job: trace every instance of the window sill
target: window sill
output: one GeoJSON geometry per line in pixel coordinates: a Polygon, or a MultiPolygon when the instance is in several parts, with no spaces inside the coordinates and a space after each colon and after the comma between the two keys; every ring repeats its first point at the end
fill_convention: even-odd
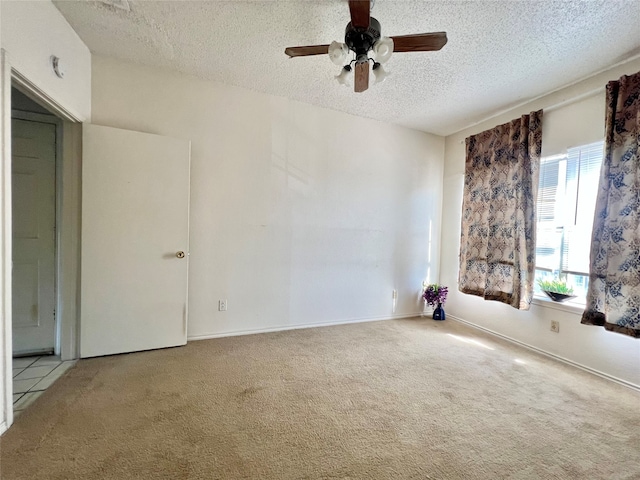
{"type": "Polygon", "coordinates": [[[564,303],[555,302],[548,298],[539,296],[535,296],[532,302],[533,305],[536,305],[544,308],[548,308],[562,311],[578,315],[582,315],[585,309],[585,305],[583,304],[569,301],[564,303]]]}

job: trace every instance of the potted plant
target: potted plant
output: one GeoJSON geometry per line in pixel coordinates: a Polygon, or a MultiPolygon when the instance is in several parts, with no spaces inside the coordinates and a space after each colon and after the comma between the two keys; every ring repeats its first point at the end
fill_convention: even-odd
{"type": "Polygon", "coordinates": [[[425,302],[434,308],[433,315],[433,320],[445,320],[445,313],[443,306],[446,300],[448,289],[448,287],[437,284],[423,284],[424,291],[422,296],[425,302]]]}
{"type": "Polygon", "coordinates": [[[551,280],[539,279],[537,282],[543,292],[554,301],[559,302],[563,302],[577,296],[573,294],[573,289],[567,285],[565,281],[556,278],[551,280]]]}

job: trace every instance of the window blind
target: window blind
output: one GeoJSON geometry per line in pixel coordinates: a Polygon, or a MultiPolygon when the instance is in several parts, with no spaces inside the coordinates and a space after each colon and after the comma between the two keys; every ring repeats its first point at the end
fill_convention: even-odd
{"type": "Polygon", "coordinates": [[[558,217],[558,198],[562,193],[559,188],[560,170],[561,162],[567,157],[561,156],[542,158],[540,168],[540,175],[537,202],[537,225],[536,248],[536,266],[550,271],[557,270],[559,265],[558,249],[559,245],[561,224],[558,217]]]}
{"type": "Polygon", "coordinates": [[[604,146],[602,142],[599,142],[567,150],[567,157],[566,215],[562,251],[563,249],[562,271],[588,275],[589,265],[590,243],[599,178],[604,146]]]}
{"type": "Polygon", "coordinates": [[[590,242],[604,146],[603,141],[574,148],[568,149],[566,154],[541,159],[539,185],[537,201],[536,260],[537,278],[546,277],[550,278],[561,277],[574,287],[575,293],[581,296],[586,292],[588,281],[590,242]]]}

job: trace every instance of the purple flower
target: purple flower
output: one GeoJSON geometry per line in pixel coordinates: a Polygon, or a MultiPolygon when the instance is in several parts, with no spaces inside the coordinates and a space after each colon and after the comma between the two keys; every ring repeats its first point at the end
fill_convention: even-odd
{"type": "Polygon", "coordinates": [[[440,304],[444,305],[447,296],[448,290],[447,286],[443,286],[436,284],[431,284],[426,286],[424,292],[422,296],[426,303],[433,306],[440,304]]]}

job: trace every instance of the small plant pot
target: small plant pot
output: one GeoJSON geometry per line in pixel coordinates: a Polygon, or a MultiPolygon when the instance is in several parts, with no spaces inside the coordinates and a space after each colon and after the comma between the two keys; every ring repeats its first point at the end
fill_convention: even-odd
{"type": "Polygon", "coordinates": [[[566,294],[565,294],[554,292],[543,290],[546,295],[554,301],[557,302],[564,302],[573,298],[576,298],[576,295],[566,294]]]}

